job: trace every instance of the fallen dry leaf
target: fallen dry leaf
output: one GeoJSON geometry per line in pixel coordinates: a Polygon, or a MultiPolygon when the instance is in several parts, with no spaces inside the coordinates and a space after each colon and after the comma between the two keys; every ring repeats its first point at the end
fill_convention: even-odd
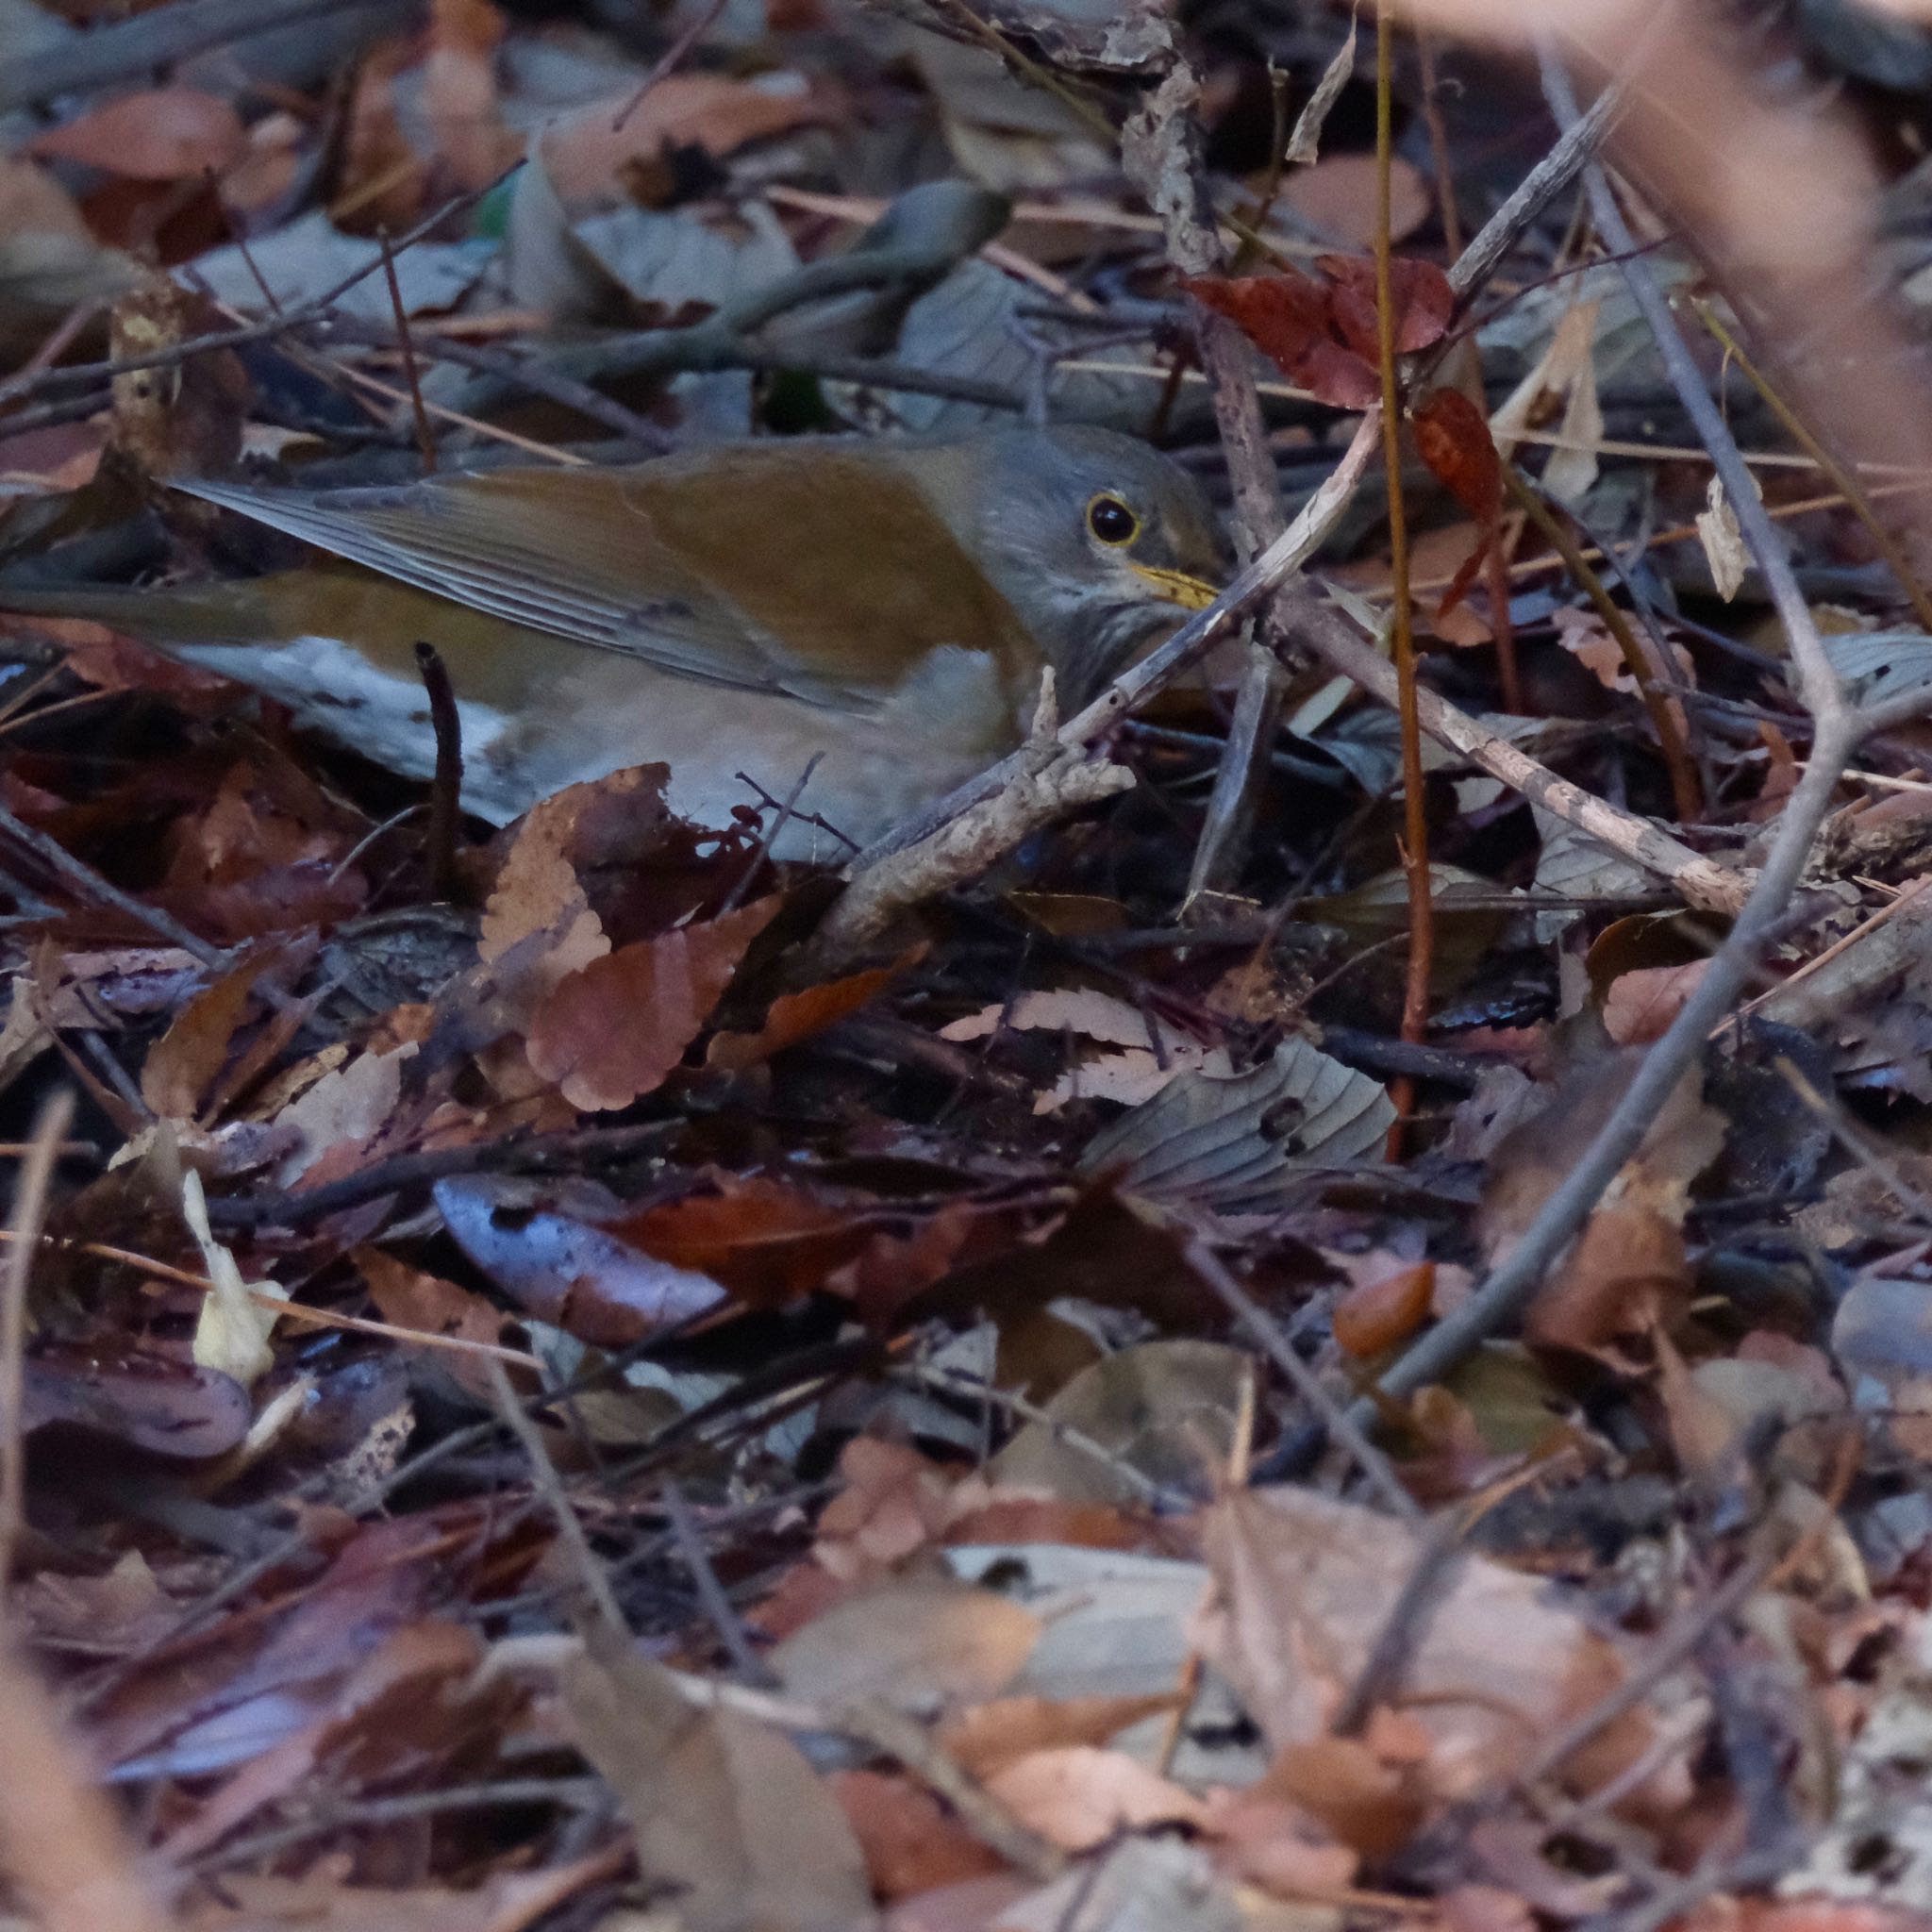
{"type": "Polygon", "coordinates": [[[841,1805],[864,1854],[873,1890],[884,1902],[911,1897],[1007,1869],[1002,1859],[978,1840],[934,1795],[908,1779],[871,1769],[831,1773],[826,1781],[841,1805]]]}
{"type": "Polygon", "coordinates": [[[562,1673],[564,1700],[586,1754],[616,1789],[629,1818],[641,1874],[674,1892],[681,1924],[697,1932],[857,1932],[874,1922],[863,1852],[838,1801],[788,1738],[725,1707],[698,1709],[678,1694],[668,1673],[615,1640],[599,1640],[562,1673]]]}
{"type": "Polygon", "coordinates": [[[1658,1038],[1670,1025],[1707,969],[1707,960],[1677,966],[1640,968],[1621,974],[1612,981],[1604,1001],[1602,1018],[1607,1034],[1619,1045],[1641,1045],[1658,1038]]]}
{"type": "Polygon", "coordinates": [[[623,1108],[658,1086],[681,1059],[710,1014],[753,939],[774,917],[782,902],[774,895],[732,912],[596,957],[555,984],[533,1019],[526,1045],[530,1064],[541,1077],[556,1083],[571,1105],[590,1110],[623,1108]]]}
{"type": "MultiPolygon", "coordinates": [[[[1421,1540],[1411,1527],[1373,1510],[1293,1488],[1237,1492],[1208,1512],[1203,1540],[1221,1596],[1196,1625],[1203,1653],[1235,1686],[1276,1754],[1322,1739],[1421,1555],[1421,1540]]],[[[1422,1788],[1435,1804],[1471,1796],[1509,1778],[1531,1745],[1615,1688],[1624,1674],[1621,1655],[1544,1581],[1472,1555],[1442,1584],[1393,1697],[1397,1708],[1425,1726],[1435,1747],[1420,1773],[1422,1788]]],[[[1686,1765],[1674,1759],[1658,1766],[1647,1782],[1652,1790],[1685,1789],[1686,1765]]],[[[1635,1717],[1617,1745],[1626,1755],[1649,1731],[1644,1719],[1635,1717]]]]}
{"type": "Polygon", "coordinates": [[[1012,1761],[987,1779],[989,1791],[1021,1822],[1067,1851],[1083,1851],[1101,1845],[1124,1831],[1169,1825],[1199,1826],[1206,1814],[1200,1799],[1121,1752],[1074,1745],[1040,1750],[1012,1761]]]}
{"type": "Polygon", "coordinates": [[[630,92],[597,101],[550,124],[540,136],[542,161],[556,192],[571,206],[617,192],[628,164],[655,161],[668,145],[690,144],[715,156],[821,119],[825,106],[804,87],[785,92],[774,75],[762,85],[711,75],[675,74],[658,80],[640,101],[630,92]]]}
{"type": "Polygon", "coordinates": [[[1005,1596],[946,1580],[908,1578],[849,1595],[777,1645],[766,1659],[790,1694],[832,1707],[873,1697],[921,1713],[997,1696],[1024,1666],[1041,1632],[1039,1619],[1005,1596]]]}
{"type": "Polygon", "coordinates": [[[77,162],[135,179],[167,181],[220,173],[240,156],[246,141],[234,108],[216,95],[179,86],[125,94],[34,139],[26,151],[40,158],[77,162]]]}
{"type": "Polygon", "coordinates": [[[829,1028],[866,1006],[925,954],[924,944],[909,948],[894,961],[776,997],[772,1003],[756,1033],[718,1033],[707,1051],[707,1065],[728,1071],[741,1071],[829,1028]]]}

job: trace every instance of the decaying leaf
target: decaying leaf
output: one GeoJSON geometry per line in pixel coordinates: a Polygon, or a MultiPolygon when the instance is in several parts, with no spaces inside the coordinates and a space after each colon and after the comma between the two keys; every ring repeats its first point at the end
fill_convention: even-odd
{"type": "Polygon", "coordinates": [[[1541,425],[1548,399],[1560,398],[1563,406],[1557,430],[1562,442],[1551,451],[1541,476],[1544,492],[1565,506],[1577,506],[1599,475],[1595,446],[1604,438],[1605,426],[1597,393],[1594,343],[1603,304],[1596,300],[1577,300],[1563,310],[1541,357],[1490,420],[1497,448],[1511,459],[1525,431],[1541,425]]]}
{"type": "Polygon", "coordinates": [[[665,1670],[622,1644],[601,1639],[564,1670],[564,1700],[585,1753],[615,1788],[629,1818],[641,1870],[650,1882],[669,1890],[682,1924],[693,1932],[858,1932],[874,1923],[864,1857],[840,1805],[794,1745],[780,1733],[724,1706],[702,1709],[684,1700],[665,1670]]]}
{"type": "Polygon", "coordinates": [[[1298,1162],[1333,1165],[1371,1156],[1382,1143],[1395,1114],[1385,1091],[1370,1077],[1335,1060],[1300,1038],[1279,1045],[1272,1058],[1248,1073],[1220,1079],[1205,1074],[1183,1074],[1155,1098],[1093,1137],[1082,1159],[1089,1173],[1112,1173],[1124,1190],[1152,1196],[1193,1197],[1224,1205],[1266,1196],[1290,1177],[1298,1162]]]}
{"type": "Polygon", "coordinates": [[[35,138],[27,151],[40,158],[78,162],[139,179],[171,181],[222,171],[240,155],[244,138],[241,121],[227,101],[203,91],[179,86],[125,94],[35,138]]]}
{"type": "Polygon", "coordinates": [[[775,1646],[767,1661],[791,1694],[832,1707],[875,1697],[924,1716],[972,1700],[998,1696],[1023,1667],[1041,1633],[1038,1617],[1002,1595],[942,1579],[892,1582],[850,1595],[775,1646]]]}
{"type": "MultiPolygon", "coordinates": [[[[451,1236],[479,1267],[528,1311],[582,1340],[600,1346],[620,1347],[708,1311],[724,1300],[724,1290],[708,1277],[656,1259],[541,1188],[477,1177],[450,1177],[437,1184],[434,1196],[451,1236]]],[[[598,1204],[612,1220],[619,1218],[608,1202],[598,1204]]]]}
{"type": "MultiPolygon", "coordinates": [[[[1690,1279],[1682,1229],[1692,1184],[1724,1146],[1726,1123],[1699,1094],[1697,1078],[1688,1075],[1661,1108],[1637,1153],[1605,1191],[1570,1255],[1533,1304],[1524,1323],[1527,1332],[1546,1344],[1607,1350],[1620,1338],[1643,1332],[1688,1294],[1690,1279]]],[[[1633,1069],[1633,1056],[1624,1054],[1577,1070],[1541,1111],[1507,1136],[1495,1151],[1482,1211],[1482,1225],[1492,1258],[1506,1256],[1624,1088],[1633,1069]]]]}
{"type": "MultiPolygon", "coordinates": [[[[1381,395],[1374,264],[1357,257],[1323,256],[1317,264],[1325,279],[1319,282],[1292,271],[1239,279],[1201,275],[1184,277],[1184,286],[1207,306],[1233,320],[1290,377],[1335,407],[1360,409],[1374,407],[1381,395]]],[[[1395,348],[1400,355],[1428,347],[1442,336],[1454,308],[1454,296],[1440,268],[1418,259],[1401,258],[1392,264],[1391,293],[1396,315],[1395,348]]]]}
{"type": "Polygon", "coordinates": [[[1707,487],[1706,508],[1697,514],[1694,524],[1720,598],[1728,603],[1737,595],[1751,566],[1750,554],[1721,479],[1714,474],[1707,487]]]}
{"type": "Polygon", "coordinates": [[[1137,1107],[1153,1097],[1183,1072],[1226,1074],[1232,1071],[1226,1048],[1183,1035],[1155,1014],[1091,988],[1029,991],[1006,1004],[986,1007],[941,1028],[941,1038],[964,1042],[1002,1032],[1051,1031],[1118,1047],[1118,1052],[1086,1055],[1074,1060],[1035,1102],[1035,1112],[1051,1113],[1075,1099],[1105,1099],[1137,1107]]]}
{"type": "Polygon", "coordinates": [[[231,1251],[215,1239],[210,1229],[200,1175],[190,1168],[182,1179],[182,1213],[200,1249],[211,1285],[201,1305],[194,1336],[193,1356],[196,1366],[224,1374],[247,1388],[275,1364],[269,1342],[278,1317],[272,1307],[264,1307],[255,1299],[258,1294],[284,1300],[283,1291],[272,1281],[244,1282],[231,1251]]]}
{"type": "MultiPolygon", "coordinates": [[[[1416,1531],[1392,1518],[1304,1490],[1284,1487],[1238,1492],[1214,1506],[1206,1529],[1206,1547],[1221,1595],[1198,1624],[1205,1653],[1232,1683],[1277,1753],[1323,1738],[1423,1550],[1416,1531]]],[[[1431,1746],[1419,1776],[1434,1800],[1465,1798],[1507,1781],[1533,1744],[1616,1687],[1625,1669],[1618,1653],[1543,1580],[1470,1555],[1451,1573],[1433,1600],[1391,1703],[1427,1732],[1431,1746]]],[[[1638,1715],[1571,1764],[1570,1774],[1586,1790],[1612,1766],[1631,1763],[1649,1737],[1649,1724],[1638,1715]]],[[[1647,1799],[1688,1789],[1688,1764],[1674,1758],[1658,1765],[1645,1781],[1647,1799]]]]}
{"type": "Polygon", "coordinates": [[[1483,411],[1458,391],[1447,387],[1436,390],[1411,408],[1411,425],[1419,455],[1477,526],[1478,541],[1472,555],[1461,564],[1437,606],[1438,622],[1461,601],[1495,538],[1503,502],[1502,464],[1483,411]]]}
{"type": "Polygon", "coordinates": [[[1206,1815],[1200,1800],[1171,1780],[1158,1775],[1124,1754],[1084,1745],[1040,1750],[1018,1759],[989,1778],[989,1790],[1015,1817],[1051,1841],[1072,1851],[1091,1850],[1111,1840],[1122,1830],[1199,1825],[1206,1815]]]}
{"type": "Polygon", "coordinates": [[[1105,1357],[1069,1381],[993,1460],[992,1473],[1003,1484],[1046,1489],[1065,1500],[1142,1505],[1164,1489],[1197,1492],[1213,1480],[1228,1459],[1254,1365],[1238,1350],[1205,1341],[1175,1339],[1152,1341],[1105,1357]]]}
{"type": "Polygon", "coordinates": [[[595,958],[554,984],[534,1017],[526,1044],[531,1066],[542,1078],[556,1082],[572,1105],[592,1110],[624,1108],[662,1082],[693,1041],[752,941],[778,910],[780,901],[774,897],[595,958]]]}
{"type": "Polygon", "coordinates": [[[896,960],[792,992],[782,993],[773,1001],[759,1028],[754,1033],[718,1033],[707,1050],[707,1065],[740,1072],[822,1032],[868,1005],[924,955],[924,946],[910,948],[896,960]]]}

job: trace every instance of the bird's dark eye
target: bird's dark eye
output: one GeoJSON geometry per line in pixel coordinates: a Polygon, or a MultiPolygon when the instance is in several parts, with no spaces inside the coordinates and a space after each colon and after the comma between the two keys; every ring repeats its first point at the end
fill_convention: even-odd
{"type": "Polygon", "coordinates": [[[1141,527],[1140,520],[1129,507],[1116,496],[1104,493],[1093,498],[1087,508],[1087,525],[1093,537],[1103,543],[1117,546],[1128,543],[1138,535],[1141,527]]]}

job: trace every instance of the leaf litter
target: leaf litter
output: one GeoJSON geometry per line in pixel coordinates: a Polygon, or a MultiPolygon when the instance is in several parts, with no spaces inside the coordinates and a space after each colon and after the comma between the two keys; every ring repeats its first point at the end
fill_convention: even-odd
{"type": "MultiPolygon", "coordinates": [[[[902,917],[863,958],[812,949],[837,873],[773,860],[782,802],[754,792],[728,825],[684,824],[660,766],[619,771],[436,848],[434,795],[94,624],[0,615],[0,929],[18,1332],[1,1347],[0,1539],[11,1563],[0,1724],[25,1721],[47,1775],[0,1797],[8,1913],[75,1925],[75,1897],[137,1897],[157,1925],[691,1932],[1646,1928],[1890,1932],[1932,1908],[1924,1799],[1932,1436],[1932,991],[1924,984],[1928,639],[1917,513],[1873,463],[1847,488],[1810,365],[1760,342],[1769,397],[1714,343],[1698,345],[1850,702],[1890,708],[1851,763],[1761,966],[1516,1303],[1420,1379],[1405,1371],[1533,1246],[1625,1093],[1717,969],[1725,928],[1639,831],[1751,878],[1768,864],[1820,738],[1740,491],[1720,480],[1574,186],[1525,216],[1491,275],[1462,280],[1454,245],[1545,158],[1549,122],[1528,75],[1456,39],[1510,28],[1511,8],[1439,0],[1395,60],[1391,270],[1424,685],[1477,721],[1489,750],[1424,748],[1436,952],[1423,1032],[1402,1026],[1408,905],[1397,732],[1350,678],[1299,663],[1220,888],[1196,894],[1191,865],[1247,672],[1228,651],[1108,741],[1138,783],[902,917]],[[1691,747],[1705,816],[1679,824],[1658,713],[1691,747]],[[1577,541],[1580,566],[1511,508],[1509,462],[1577,541]],[[28,1151],[54,1089],[79,1099],[63,1144],[28,1151]],[[1641,674],[1602,620],[1604,594],[1629,613],[1641,674]]],[[[295,560],[159,487],[182,469],[374,485],[496,461],[625,459],[735,435],[924,431],[1041,414],[1155,433],[1225,504],[1244,458],[1215,433],[1252,387],[1291,511],[1381,396],[1370,23],[1311,0],[1250,19],[1021,0],[889,22],[833,4],[673,8],[659,19],[439,0],[420,27],[341,8],[208,49],[200,0],[119,16],[8,0],[0,242],[0,587],[226,576],[295,560]],[[1128,187],[1115,131],[1135,123],[1158,207],[1128,187]],[[1221,254],[1182,245],[1206,212],[1227,217],[1221,254]]],[[[1785,21],[1789,130],[1857,127],[1906,240],[1925,28],[1820,5],[1785,21]]],[[[1710,291],[1774,314],[1662,147],[1627,215],[1686,326],[1710,291]]],[[[1380,484],[1368,487],[1312,566],[1321,607],[1379,642],[1394,577],[1380,484]]],[[[1907,311],[1924,281],[1872,257],[1907,311]]]]}

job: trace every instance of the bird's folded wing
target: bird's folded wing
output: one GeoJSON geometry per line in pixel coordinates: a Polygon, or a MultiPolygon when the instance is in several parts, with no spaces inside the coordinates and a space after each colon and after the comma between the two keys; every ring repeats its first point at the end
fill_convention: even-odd
{"type": "Polygon", "coordinates": [[[653,487],[642,487],[637,470],[516,470],[436,478],[398,488],[354,489],[325,492],[271,491],[187,478],[176,487],[356,563],[482,612],[587,646],[631,655],[677,675],[851,708],[877,701],[863,680],[821,669],[801,657],[667,543],[654,527],[653,487]]]}

